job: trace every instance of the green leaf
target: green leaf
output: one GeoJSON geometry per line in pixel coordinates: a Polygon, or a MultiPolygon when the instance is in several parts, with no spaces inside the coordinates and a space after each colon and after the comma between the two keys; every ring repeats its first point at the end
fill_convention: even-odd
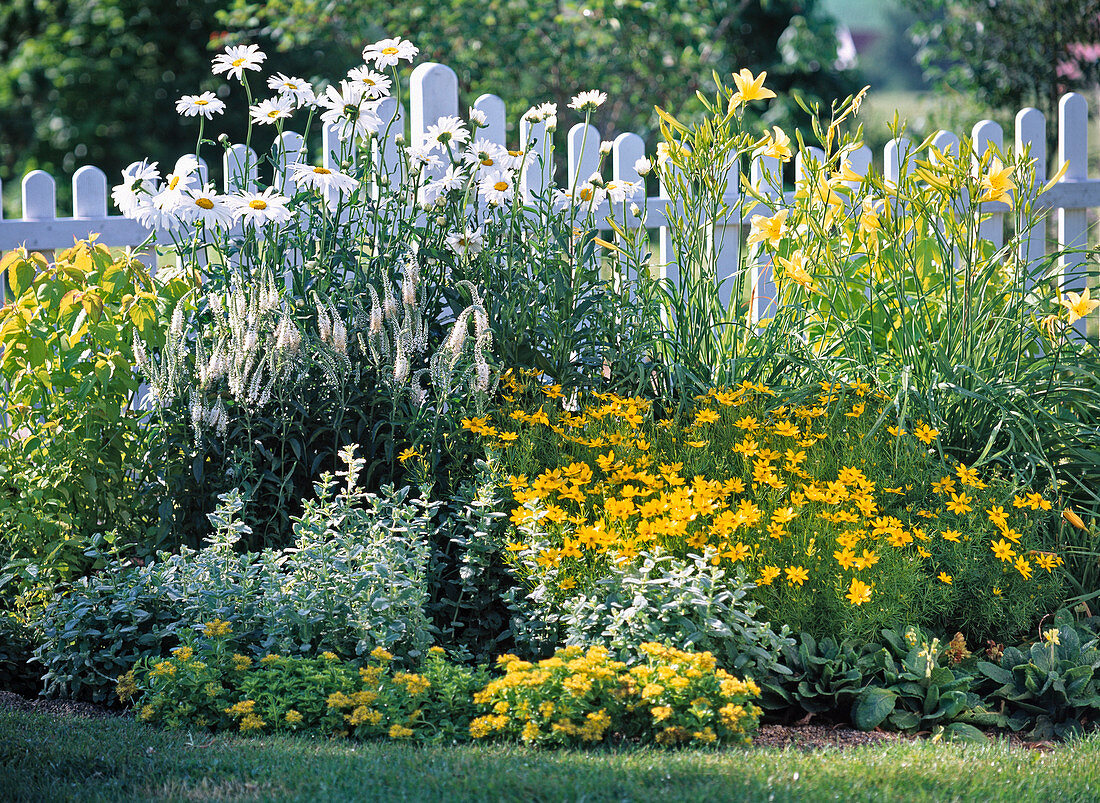
{"type": "Polygon", "coordinates": [[[869,731],[879,726],[893,711],[896,703],[897,695],[892,690],[879,687],[869,687],[863,691],[854,703],[851,716],[853,724],[861,730],[869,731]]]}
{"type": "Polygon", "coordinates": [[[988,743],[989,739],[982,731],[972,725],[961,722],[954,722],[945,726],[942,732],[944,738],[953,741],[960,741],[978,743],[988,743]]]}
{"type": "Polygon", "coordinates": [[[19,298],[31,285],[36,275],[36,268],[32,262],[22,259],[14,259],[9,264],[7,270],[8,285],[11,290],[13,299],[19,298]]]}

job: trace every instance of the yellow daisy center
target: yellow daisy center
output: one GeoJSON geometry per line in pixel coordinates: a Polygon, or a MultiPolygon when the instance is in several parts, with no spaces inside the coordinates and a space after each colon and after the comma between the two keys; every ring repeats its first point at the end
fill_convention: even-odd
{"type": "Polygon", "coordinates": [[[390,46],[392,47],[387,47],[382,50],[382,53],[386,55],[394,55],[398,53],[398,48],[390,46]]]}
{"type": "Polygon", "coordinates": [[[260,199],[254,199],[249,202],[249,207],[255,209],[259,210],[263,210],[267,208],[268,204],[264,201],[260,199]]]}
{"type": "Polygon", "coordinates": [[[493,186],[494,189],[501,192],[506,191],[509,187],[509,183],[502,181],[497,181],[493,186]]]}
{"type": "Polygon", "coordinates": [[[317,174],[326,175],[331,174],[332,171],[322,167],[314,167],[313,172],[317,174]]]}
{"type": "Polygon", "coordinates": [[[196,199],[195,204],[201,208],[208,210],[212,209],[214,207],[214,203],[208,198],[203,197],[196,199]]]}
{"type": "Polygon", "coordinates": [[[202,106],[209,105],[209,101],[204,99],[201,99],[194,101],[194,104],[198,106],[202,106]]]}
{"type": "Polygon", "coordinates": [[[239,67],[245,63],[246,59],[242,57],[237,59],[232,62],[232,67],[239,67]]]}

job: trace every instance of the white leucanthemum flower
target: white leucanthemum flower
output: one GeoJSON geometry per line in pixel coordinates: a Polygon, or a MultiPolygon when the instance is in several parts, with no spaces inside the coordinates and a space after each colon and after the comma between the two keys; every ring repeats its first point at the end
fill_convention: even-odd
{"type": "Polygon", "coordinates": [[[233,212],[228,203],[226,197],[217,193],[213,184],[208,183],[203,187],[189,191],[184,194],[177,207],[176,212],[183,222],[193,224],[200,223],[207,228],[227,228],[233,223],[233,212]]]}
{"type": "Polygon", "coordinates": [[[426,142],[437,143],[445,147],[449,144],[460,145],[468,141],[470,136],[461,119],[456,116],[445,116],[438,119],[435,124],[429,126],[425,134],[426,142]]]}
{"type": "Polygon", "coordinates": [[[480,227],[472,230],[466,230],[460,233],[453,233],[446,238],[445,243],[455,254],[469,258],[479,255],[484,247],[484,238],[480,227]]]}
{"type": "Polygon", "coordinates": [[[292,96],[279,95],[273,98],[266,99],[250,107],[250,117],[253,123],[262,125],[273,124],[280,120],[288,119],[292,115],[295,108],[295,102],[292,96]]]}
{"type": "Polygon", "coordinates": [[[347,76],[347,80],[353,84],[359,86],[363,92],[365,97],[372,100],[387,97],[390,93],[392,81],[389,77],[366,66],[362,66],[351,69],[347,76]]]}
{"type": "Polygon", "coordinates": [[[187,154],[178,159],[171,173],[166,176],[164,185],[159,188],[155,196],[154,202],[158,209],[168,212],[172,211],[185,200],[186,193],[199,188],[201,184],[199,173],[199,163],[197,157],[192,154],[187,154]]]}
{"type": "Polygon", "coordinates": [[[642,187],[641,182],[631,182],[611,181],[606,184],[606,194],[609,201],[614,204],[618,204],[633,200],[641,190],[642,187]]]}
{"type": "Polygon", "coordinates": [[[401,60],[412,61],[419,52],[418,48],[409,41],[399,38],[387,38],[366,46],[362,53],[363,60],[368,63],[373,63],[376,69],[383,69],[397,65],[401,60]]]}
{"type": "Polygon", "coordinates": [[[112,188],[112,200],[116,206],[125,217],[133,217],[132,212],[136,210],[142,196],[147,196],[156,191],[160,180],[160,173],[156,162],[150,163],[147,159],[139,162],[134,162],[122,171],[122,182],[112,188]]]}
{"type": "Polygon", "coordinates": [[[213,92],[208,91],[197,95],[184,95],[175,103],[175,109],[178,114],[187,117],[201,116],[208,120],[212,119],[213,115],[223,113],[226,107],[225,103],[216,97],[213,92]]]}
{"type": "Polygon", "coordinates": [[[523,119],[533,123],[544,122],[552,118],[556,119],[557,111],[557,103],[545,102],[528,110],[524,115],[523,119]]]}
{"type": "Polygon", "coordinates": [[[514,193],[514,184],[513,177],[510,171],[501,169],[491,171],[485,174],[478,184],[478,191],[489,204],[495,206],[502,205],[510,201],[514,193]]]}
{"type": "Polygon", "coordinates": [[[435,167],[442,165],[442,160],[440,156],[436,151],[436,143],[425,143],[420,145],[407,147],[406,152],[414,170],[428,171],[435,167]]]}
{"type": "Polygon", "coordinates": [[[639,176],[644,177],[651,171],[653,166],[651,160],[646,157],[641,157],[635,161],[633,167],[635,171],[639,176]]]}
{"type": "Polygon", "coordinates": [[[587,112],[593,111],[605,102],[607,98],[606,93],[596,90],[589,90],[580,93],[573,97],[569,107],[578,111],[587,112]]]}
{"type": "Polygon", "coordinates": [[[311,82],[295,77],[289,77],[282,73],[278,73],[268,78],[267,86],[278,93],[279,95],[292,98],[297,108],[313,104],[316,99],[311,82]]]}
{"type": "Polygon", "coordinates": [[[468,117],[470,123],[473,127],[478,128],[487,127],[488,122],[486,113],[482,110],[470,106],[468,117]]]}
{"type": "Polygon", "coordinates": [[[356,136],[365,137],[377,132],[381,126],[381,119],[376,112],[377,102],[367,100],[362,86],[354,84],[346,80],[341,80],[339,87],[329,85],[323,95],[318,97],[317,104],[327,110],[322,113],[322,119],[326,124],[340,126],[340,139],[347,140],[356,136]]]}
{"type": "Polygon", "coordinates": [[[299,163],[288,164],[288,170],[296,186],[301,189],[314,189],[326,194],[333,192],[352,192],[357,185],[356,180],[350,176],[327,168],[299,163]]]}
{"type": "Polygon", "coordinates": [[[292,213],[286,206],[289,199],[279,193],[270,186],[261,193],[251,192],[245,192],[232,196],[229,201],[233,211],[234,219],[246,225],[250,223],[260,226],[270,223],[281,224],[287,221],[292,217],[292,213]]]}
{"type": "Polygon", "coordinates": [[[224,73],[230,78],[243,79],[244,70],[258,71],[262,62],[266,59],[266,54],[262,52],[258,46],[251,45],[231,46],[227,47],[224,53],[214,57],[212,64],[212,72],[216,75],[224,73]]]}
{"type": "Polygon", "coordinates": [[[508,166],[509,153],[503,146],[486,140],[478,139],[468,146],[462,157],[466,163],[478,170],[504,167],[508,166]]]}

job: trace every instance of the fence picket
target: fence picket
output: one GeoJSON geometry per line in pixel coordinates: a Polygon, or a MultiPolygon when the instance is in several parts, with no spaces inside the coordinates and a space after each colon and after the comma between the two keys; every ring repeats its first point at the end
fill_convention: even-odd
{"type": "MultiPolygon", "coordinates": [[[[1088,107],[1085,98],[1077,93],[1068,93],[1062,97],[1059,106],[1059,166],[1068,164],[1062,183],[1068,183],[1087,180],[1088,107]]],[[[1086,247],[1086,208],[1059,208],[1057,218],[1057,238],[1059,249],[1086,247]]],[[[1060,258],[1060,271],[1059,284],[1062,294],[1067,291],[1082,292],[1086,286],[1085,254],[1081,253],[1065,253],[1060,258]]],[[[1089,319],[1081,318],[1074,324],[1082,336],[1087,336],[1089,328],[1095,326],[1096,312],[1089,319]]]]}
{"type": "MultiPolygon", "coordinates": [[[[1040,187],[1046,182],[1047,174],[1046,124],[1044,115],[1037,108],[1026,108],[1017,114],[1015,120],[1015,153],[1022,158],[1026,152],[1034,161],[1034,182],[1040,187]]],[[[1029,291],[1038,278],[1037,273],[1041,267],[1042,259],[1046,252],[1046,241],[1045,222],[1041,221],[1031,226],[1020,239],[1018,257],[1025,272],[1025,288],[1029,291]]],[[[1021,205],[1017,197],[1016,209],[1018,214],[1021,205]]],[[[1017,225],[1021,226],[1024,222],[1017,217],[1017,225]]],[[[1034,191],[1027,187],[1024,192],[1034,191]]]]}
{"type": "MultiPolygon", "coordinates": [[[[750,281],[751,285],[750,318],[754,324],[773,316],[777,308],[776,290],[771,259],[761,248],[750,264],[750,281]]],[[[777,203],[783,196],[782,162],[779,158],[761,155],[757,155],[752,161],[750,171],[750,182],[758,192],[773,203],[777,203]]],[[[752,211],[756,214],[772,215],[771,209],[757,205],[752,211]]]]}
{"type": "MultiPolygon", "coordinates": [[[[413,71],[410,78],[410,106],[411,140],[414,145],[422,145],[427,139],[429,128],[437,123],[440,118],[458,115],[458,89],[457,76],[451,68],[438,63],[425,63],[417,66],[413,71]]],[[[445,170],[441,165],[426,171],[425,177],[436,178],[442,175],[445,170]]]]}
{"type": "Polygon", "coordinates": [[[88,165],[80,168],[75,172],[72,179],[73,199],[73,217],[79,219],[95,219],[107,217],[107,188],[106,175],[99,168],[88,165]]]}
{"type": "MultiPolygon", "coordinates": [[[[643,139],[635,133],[622,133],[614,140],[612,150],[612,181],[633,183],[642,181],[635,167],[636,162],[645,156],[645,144],[643,139]]],[[[644,243],[639,243],[639,249],[632,255],[639,265],[645,265],[648,250],[644,243]]],[[[636,224],[630,228],[635,230],[644,225],[644,221],[636,220],[628,208],[623,216],[625,224],[636,224]]],[[[628,271],[626,275],[615,277],[616,281],[622,281],[631,284],[639,278],[628,271]]],[[[625,249],[628,243],[617,235],[616,244],[625,249]]],[[[616,214],[623,214],[624,210],[616,209],[616,214]]]]}
{"type": "MultiPolygon", "coordinates": [[[[987,120],[983,120],[974,125],[972,131],[975,165],[979,164],[989,149],[993,148],[999,154],[1003,154],[1003,131],[997,123],[987,120]]],[[[987,212],[985,208],[989,204],[982,204],[977,214],[982,215],[988,214],[988,218],[980,222],[978,228],[978,236],[993,243],[994,247],[998,249],[1003,245],[1004,225],[1004,214],[1000,212],[987,212]]],[[[988,164],[986,170],[991,169],[988,164]]]]}
{"type": "Polygon", "coordinates": [[[548,135],[545,122],[532,122],[523,118],[520,123],[520,150],[528,154],[520,180],[520,189],[525,203],[529,203],[537,196],[541,195],[545,188],[549,186],[553,172],[552,137],[548,135]]]}
{"type": "Polygon", "coordinates": [[[486,124],[473,135],[475,139],[482,139],[507,148],[506,127],[506,107],[504,101],[496,95],[490,94],[483,94],[473,103],[473,108],[484,113],[486,117],[486,124]]]}

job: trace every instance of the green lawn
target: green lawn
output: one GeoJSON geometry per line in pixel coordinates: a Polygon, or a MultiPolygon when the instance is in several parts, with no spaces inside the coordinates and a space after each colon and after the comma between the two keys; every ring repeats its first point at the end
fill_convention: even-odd
{"type": "Polygon", "coordinates": [[[986,746],[899,741],[870,747],[808,751],[747,748],[717,751],[600,750],[551,752],[508,746],[433,748],[301,738],[243,738],[158,731],[126,718],[92,719],[0,711],[0,800],[404,800],[453,801],[471,800],[576,801],[863,800],[1087,801],[1100,797],[1100,735],[1044,753],[994,742],[986,746]]]}

